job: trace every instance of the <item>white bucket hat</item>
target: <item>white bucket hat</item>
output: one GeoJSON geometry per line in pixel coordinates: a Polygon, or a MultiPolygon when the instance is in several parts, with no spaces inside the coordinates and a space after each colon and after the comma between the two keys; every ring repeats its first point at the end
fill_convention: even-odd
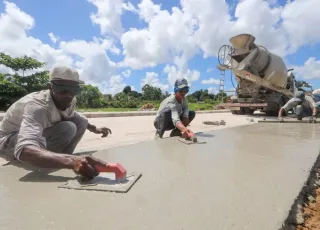
{"type": "Polygon", "coordinates": [[[57,80],[64,80],[76,82],[80,84],[84,84],[84,81],[80,80],[79,74],[78,71],[72,68],[65,66],[55,66],[49,74],[49,79],[50,81],[57,80]]]}

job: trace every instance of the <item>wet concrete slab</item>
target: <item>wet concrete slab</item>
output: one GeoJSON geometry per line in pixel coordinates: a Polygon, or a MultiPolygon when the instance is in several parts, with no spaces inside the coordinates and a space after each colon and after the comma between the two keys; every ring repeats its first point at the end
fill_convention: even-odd
{"type": "Polygon", "coordinates": [[[279,229],[287,217],[292,205],[302,188],[319,153],[320,145],[320,126],[301,124],[266,124],[258,123],[252,125],[220,130],[199,134],[198,139],[208,143],[200,145],[187,145],[174,138],[153,141],[96,152],[94,155],[110,162],[119,162],[127,168],[128,172],[142,172],[143,175],[128,193],[112,193],[59,189],[58,186],[73,178],[73,172],[61,170],[45,175],[40,173],[27,171],[21,167],[10,166],[0,167],[0,229],[102,229],[133,230],[150,229],[154,230],[173,229],[220,229],[237,230],[241,229],[264,230],[279,229]]]}

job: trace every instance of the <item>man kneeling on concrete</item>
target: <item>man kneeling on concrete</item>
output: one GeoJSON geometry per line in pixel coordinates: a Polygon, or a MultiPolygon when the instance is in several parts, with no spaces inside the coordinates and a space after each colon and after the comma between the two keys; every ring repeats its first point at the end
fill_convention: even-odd
{"type": "Polygon", "coordinates": [[[195,111],[189,111],[187,101],[185,97],[188,92],[189,92],[189,88],[188,83],[186,79],[177,79],[175,83],[174,93],[162,101],[161,103],[154,122],[154,125],[156,129],[155,139],[162,138],[165,131],[172,130],[170,136],[170,137],[177,136],[182,136],[186,138],[191,138],[194,134],[190,129],[186,128],[191,122],[195,117],[195,111]]]}
{"type": "Polygon", "coordinates": [[[101,165],[105,165],[106,163],[90,156],[73,156],[71,155],[87,129],[93,133],[100,134],[105,137],[112,131],[107,128],[98,128],[88,123],[88,119],[75,111],[76,100],[75,96],[81,92],[80,84],[85,83],[79,79],[78,72],[68,67],[54,67],[50,75],[49,89],[29,94],[17,101],[7,110],[3,119],[0,124],[0,150],[13,150],[14,158],[22,162],[27,162],[35,166],[46,168],[62,168],[71,169],[76,173],[90,178],[99,175],[94,166],[101,165]]]}
{"type": "Polygon", "coordinates": [[[286,112],[293,108],[295,108],[295,112],[298,120],[302,120],[303,117],[310,117],[309,121],[312,122],[316,122],[317,106],[315,102],[312,97],[305,95],[303,91],[297,91],[294,97],[294,98],[291,99],[280,109],[278,117],[280,121],[284,121],[282,117],[284,112],[286,112]]]}

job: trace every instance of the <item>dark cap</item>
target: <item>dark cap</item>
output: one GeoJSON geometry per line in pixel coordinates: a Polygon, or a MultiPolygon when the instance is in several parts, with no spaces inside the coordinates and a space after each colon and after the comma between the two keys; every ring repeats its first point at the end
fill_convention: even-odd
{"type": "Polygon", "coordinates": [[[186,79],[182,78],[179,79],[178,78],[175,82],[175,86],[174,84],[175,88],[183,89],[181,88],[189,87],[188,85],[188,81],[186,79]]]}

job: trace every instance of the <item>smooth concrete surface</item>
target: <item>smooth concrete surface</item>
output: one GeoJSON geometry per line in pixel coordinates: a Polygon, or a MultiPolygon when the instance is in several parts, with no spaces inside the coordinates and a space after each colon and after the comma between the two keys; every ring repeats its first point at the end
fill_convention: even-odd
{"type": "Polygon", "coordinates": [[[143,172],[142,176],[129,192],[124,194],[60,189],[56,188],[74,176],[73,172],[64,170],[54,172],[47,176],[34,172],[30,172],[12,165],[0,168],[0,229],[96,229],[139,230],[143,229],[162,230],[181,229],[254,230],[278,230],[287,217],[292,204],[302,188],[319,153],[320,143],[319,133],[320,126],[307,126],[303,124],[256,124],[220,130],[199,134],[197,138],[209,142],[201,145],[186,145],[172,138],[119,147],[94,153],[95,156],[110,162],[119,162],[125,166],[129,172],[143,172]]]}

